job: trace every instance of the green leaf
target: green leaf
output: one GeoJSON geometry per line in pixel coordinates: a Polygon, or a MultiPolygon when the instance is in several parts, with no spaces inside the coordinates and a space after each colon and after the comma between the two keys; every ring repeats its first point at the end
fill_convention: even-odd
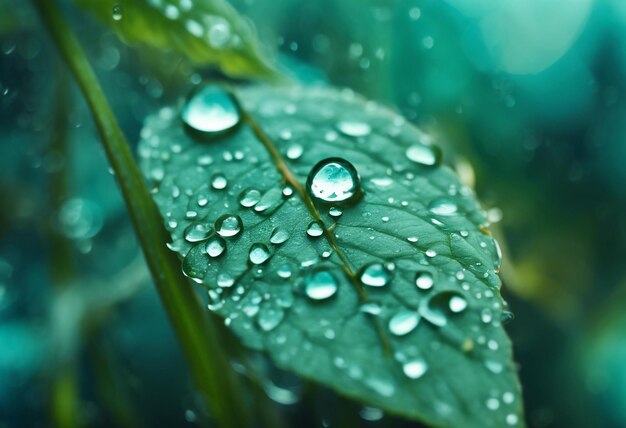
{"type": "MultiPolygon", "coordinates": [[[[437,164],[437,151],[429,143],[429,137],[392,112],[344,90],[257,87],[238,90],[236,96],[241,102],[242,125],[233,129],[228,101],[211,87],[201,119],[215,129],[226,123],[231,129],[227,133],[200,134],[187,132],[175,108],[168,108],[147,119],[139,149],[144,174],[151,180],[155,199],[172,237],[171,247],[183,258],[183,272],[208,288],[211,309],[218,313],[249,348],[267,351],[278,365],[384,410],[436,426],[477,427],[523,426],[521,398],[509,340],[500,323],[504,305],[499,294],[499,249],[486,228],[486,219],[469,188],[462,186],[449,168],[437,164]],[[342,158],[353,164],[360,177],[360,190],[349,203],[329,205],[311,196],[306,183],[313,166],[325,158],[342,158]],[[234,235],[236,221],[225,222],[229,233],[216,234],[226,215],[240,217],[243,229],[234,235]],[[317,220],[322,228],[309,226],[317,220]]],[[[336,186],[336,196],[348,195],[350,186],[336,186]]],[[[329,183],[315,181],[317,192],[329,183]]]]}
{"type": "Polygon", "coordinates": [[[225,73],[234,77],[275,77],[275,71],[263,53],[252,26],[229,4],[223,0],[75,0],[78,5],[92,12],[102,21],[107,24],[129,43],[142,43],[164,50],[171,50],[186,56],[194,63],[202,65],[216,65],[225,73]]]}

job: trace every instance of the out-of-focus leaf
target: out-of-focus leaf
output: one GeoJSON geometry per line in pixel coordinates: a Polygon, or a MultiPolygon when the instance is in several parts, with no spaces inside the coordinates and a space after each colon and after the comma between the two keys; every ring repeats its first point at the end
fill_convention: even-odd
{"type": "Polygon", "coordinates": [[[234,77],[257,77],[266,78],[275,77],[275,72],[260,45],[251,24],[238,14],[236,10],[224,0],[75,0],[77,4],[95,14],[99,19],[107,24],[129,43],[143,43],[160,49],[174,51],[184,55],[196,64],[217,66],[225,73],[234,77]]]}
{"type": "MultiPolygon", "coordinates": [[[[484,231],[485,218],[474,197],[446,166],[417,164],[418,154],[435,153],[421,132],[390,111],[350,94],[327,89],[281,89],[260,87],[238,91],[244,109],[242,126],[207,141],[186,133],[177,113],[169,107],[147,120],[139,150],[145,175],[153,181],[155,198],[172,236],[172,247],[183,259],[183,272],[209,289],[210,305],[249,347],[267,351],[278,365],[384,410],[439,426],[492,427],[523,425],[519,385],[512,362],[510,342],[501,326],[502,303],[499,294],[497,243],[484,231]],[[359,171],[362,197],[347,205],[327,204],[313,197],[306,178],[319,161],[335,157],[346,159],[359,171]]],[[[234,123],[227,95],[213,87],[202,100],[201,123],[214,129],[234,123]]],[[[346,191],[333,186],[337,176],[330,174],[317,190],[346,191]]]]}

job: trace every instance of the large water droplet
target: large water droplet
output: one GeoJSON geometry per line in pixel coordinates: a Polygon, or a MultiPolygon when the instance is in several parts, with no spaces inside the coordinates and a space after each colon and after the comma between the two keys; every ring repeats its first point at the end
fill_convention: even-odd
{"type": "Polygon", "coordinates": [[[324,300],[330,298],[337,292],[338,286],[337,280],[335,278],[330,272],[324,271],[317,271],[306,276],[305,281],[305,291],[308,297],[314,300],[324,300]]]}
{"type": "Polygon", "coordinates": [[[277,245],[281,244],[285,242],[289,239],[289,234],[286,230],[279,227],[278,227],[273,230],[273,231],[270,238],[270,242],[273,244],[277,245]]]}
{"type": "Polygon", "coordinates": [[[421,358],[416,358],[405,362],[403,365],[403,371],[406,376],[412,379],[417,379],[423,376],[428,370],[428,366],[426,362],[421,358]]]}
{"type": "Polygon", "coordinates": [[[214,258],[218,257],[224,253],[226,249],[226,243],[223,238],[219,236],[215,236],[206,243],[205,251],[209,256],[214,258]]]}
{"type": "Polygon", "coordinates": [[[306,233],[310,236],[313,237],[318,237],[322,235],[323,233],[323,229],[321,224],[317,221],[313,221],[308,225],[306,233]]]}
{"type": "Polygon", "coordinates": [[[389,324],[389,329],[394,335],[401,336],[408,334],[416,328],[419,322],[419,314],[414,311],[410,311],[404,310],[397,313],[390,319],[389,324]]]}
{"type": "Polygon", "coordinates": [[[218,190],[222,190],[226,188],[228,184],[228,182],[224,174],[220,173],[215,173],[211,178],[211,185],[214,189],[218,190]]]}
{"type": "Polygon", "coordinates": [[[446,291],[435,295],[428,299],[420,301],[419,310],[420,315],[426,320],[435,325],[442,327],[446,325],[450,315],[456,314],[464,311],[468,305],[467,301],[460,293],[453,291],[446,291]]]}
{"type": "Polygon", "coordinates": [[[188,99],[181,112],[181,117],[187,129],[198,135],[209,137],[220,135],[235,128],[240,122],[240,114],[236,104],[228,92],[217,85],[206,85],[196,92],[188,99]]]}
{"type": "Polygon", "coordinates": [[[373,263],[364,267],[361,271],[359,278],[362,284],[372,287],[382,287],[388,284],[391,279],[392,274],[390,270],[384,265],[380,263],[373,263]]]}
{"type": "Polygon", "coordinates": [[[218,234],[223,237],[231,237],[235,236],[239,234],[243,227],[242,219],[238,216],[229,214],[225,214],[218,218],[215,224],[215,228],[218,234]]]}
{"type": "Polygon", "coordinates": [[[357,172],[354,166],[349,162],[340,158],[328,158],[315,165],[309,174],[307,181],[307,189],[313,197],[319,200],[330,203],[337,203],[342,202],[346,203],[355,201],[361,196],[360,180],[357,172]]]}
{"type": "Polygon", "coordinates": [[[342,120],[337,125],[337,129],[345,135],[353,137],[363,137],[369,135],[371,132],[371,127],[367,123],[359,121],[354,121],[342,120]]]}
{"type": "Polygon", "coordinates": [[[185,240],[192,243],[202,241],[207,239],[214,233],[213,229],[210,225],[203,223],[196,222],[191,224],[185,229],[184,234],[185,240]]]}
{"type": "Polygon", "coordinates": [[[431,273],[426,271],[422,271],[416,273],[415,281],[416,285],[419,289],[426,290],[431,289],[434,284],[434,279],[431,273]]]}
{"type": "Polygon", "coordinates": [[[245,189],[239,196],[239,201],[240,205],[246,208],[250,208],[254,206],[259,202],[261,198],[261,192],[255,189],[245,189]]]}
{"type": "Polygon", "coordinates": [[[429,210],[434,214],[444,216],[448,216],[457,213],[458,207],[454,200],[450,198],[443,197],[434,200],[430,202],[429,206],[429,210]]]}
{"type": "Polygon", "coordinates": [[[438,146],[416,145],[418,144],[410,146],[406,151],[407,158],[413,162],[417,163],[424,166],[436,166],[440,164],[442,155],[441,150],[438,146]]]}
{"type": "Polygon", "coordinates": [[[249,258],[250,262],[256,265],[259,265],[264,263],[270,258],[271,254],[268,248],[265,244],[260,243],[256,243],[251,246],[249,253],[249,258]]]}

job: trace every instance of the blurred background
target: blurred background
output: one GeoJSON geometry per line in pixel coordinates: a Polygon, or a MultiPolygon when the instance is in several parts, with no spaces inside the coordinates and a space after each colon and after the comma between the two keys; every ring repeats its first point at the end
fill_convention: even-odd
{"type": "MultiPolygon", "coordinates": [[[[504,250],[503,294],[516,318],[505,326],[513,340],[522,383],[528,424],[533,427],[626,427],[626,21],[626,1],[614,0],[237,0],[231,3],[254,23],[263,44],[284,69],[306,84],[323,83],[349,88],[392,107],[432,134],[445,149],[445,162],[454,167],[465,182],[474,186],[504,250]]],[[[28,1],[0,0],[0,427],[50,426],[50,397],[79,396],[81,422],[88,426],[192,426],[206,423],[207,417],[192,389],[184,361],[146,269],[130,221],[100,145],[89,111],[28,1]]],[[[137,143],[144,117],[166,104],[175,102],[203,77],[216,75],[214,71],[195,68],[177,54],[127,46],[107,27],[67,2],[61,2],[91,61],[129,141],[137,143]]],[[[327,404],[342,400],[279,373],[264,388],[279,410],[303,427],[341,426],[327,404]]],[[[348,405],[364,426],[417,426],[388,417],[379,410],[348,405]]]]}

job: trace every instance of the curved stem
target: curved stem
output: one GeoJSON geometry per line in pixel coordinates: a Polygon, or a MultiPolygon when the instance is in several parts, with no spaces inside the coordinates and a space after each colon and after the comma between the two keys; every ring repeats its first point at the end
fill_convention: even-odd
{"type": "Polygon", "coordinates": [[[114,171],[156,286],[179,340],[197,386],[206,398],[208,409],[221,427],[247,427],[249,420],[237,380],[223,352],[216,351],[221,349],[216,328],[211,322],[196,293],[181,275],[180,263],[176,256],[166,248],[167,236],[162,220],[121,130],[92,69],[79,43],[53,0],[34,0],[35,5],[62,57],[73,74],[92,113],[111,166],[114,171]]]}

